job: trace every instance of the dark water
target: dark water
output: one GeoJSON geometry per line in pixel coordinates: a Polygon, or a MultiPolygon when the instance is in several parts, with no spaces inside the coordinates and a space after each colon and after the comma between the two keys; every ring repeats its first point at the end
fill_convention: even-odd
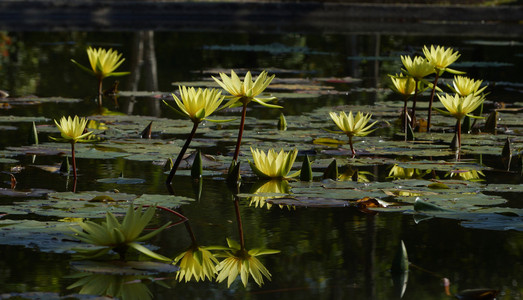
{"type": "MultiPolygon", "coordinates": [[[[499,299],[523,299],[523,233],[513,231],[492,231],[462,228],[455,220],[432,219],[416,223],[411,215],[396,213],[365,214],[352,208],[258,209],[241,202],[240,209],[247,248],[261,247],[281,250],[280,254],[264,256],[262,260],[272,274],[272,280],[259,288],[252,280],[246,290],[238,279],[229,289],[224,283],[204,282],[179,283],[168,279],[169,289],[153,282],[146,285],[157,299],[399,299],[400,295],[388,269],[401,239],[405,242],[411,262],[424,270],[412,266],[403,299],[446,299],[441,278],[450,279],[452,292],[477,288],[501,290],[499,299]]],[[[154,46],[157,73],[144,66],[138,85],[134,87],[128,78],[121,79],[120,90],[153,90],[168,92],[175,90],[171,82],[209,79],[205,71],[216,68],[231,69],[269,69],[282,77],[354,77],[362,80],[355,83],[337,85],[336,89],[348,91],[347,95],[326,95],[314,100],[295,99],[286,102],[283,111],[286,115],[298,115],[323,105],[368,104],[387,96],[381,91],[389,86],[387,75],[399,71],[399,54],[418,54],[424,44],[439,44],[454,47],[462,53],[461,62],[490,62],[486,65],[469,64],[464,66],[469,76],[490,82],[497,102],[519,102],[523,81],[520,73],[523,56],[522,42],[473,36],[459,39],[441,36],[319,35],[283,34],[279,35],[158,32],[154,34],[154,42],[145,45],[154,46]],[[157,84],[150,82],[156,73],[157,84]]],[[[96,82],[69,63],[69,58],[84,58],[86,45],[114,47],[130,58],[138,33],[7,33],[12,42],[7,56],[0,59],[0,89],[8,90],[12,96],[69,97],[85,99],[82,103],[18,106],[1,111],[2,115],[44,116],[50,118],[77,114],[86,116],[95,111],[96,82]]],[[[64,295],[80,291],[65,288],[74,282],[68,255],[51,254],[14,246],[0,246],[0,292],[52,292],[64,295]]],[[[202,197],[199,201],[183,207],[198,240],[205,245],[224,244],[226,237],[237,239],[238,234],[234,203],[222,179],[204,179],[202,197]]],[[[97,183],[95,179],[116,176],[122,169],[126,176],[148,179],[146,184],[118,186],[120,192],[166,194],[163,169],[150,163],[124,160],[80,160],[77,167],[83,170],[77,190],[112,190],[114,185],[97,183]]],[[[59,191],[71,190],[64,177],[28,167],[17,176],[18,188],[44,188],[59,191]]],[[[184,251],[191,243],[184,227],[178,226],[165,231],[150,243],[160,247],[159,252],[168,256],[184,251]]],[[[160,106],[157,99],[121,97],[119,108],[110,107],[130,114],[169,117],[174,115],[160,106]]],[[[0,148],[25,144],[30,125],[25,124],[15,131],[2,131],[0,138],[0,148]]],[[[178,175],[175,179],[178,194],[194,198],[190,178],[178,175]]],[[[275,118],[277,113],[270,110],[255,110],[248,113],[259,118],[275,118]]],[[[55,157],[37,157],[40,164],[57,162],[55,157]]],[[[22,165],[31,164],[31,157],[19,158],[22,165]]],[[[129,59],[120,69],[128,70],[132,67],[129,59]]],[[[241,191],[248,191],[252,182],[245,182],[241,191]]],[[[494,174],[486,180],[493,182],[501,180],[494,174]]],[[[386,170],[375,170],[382,179],[386,170]]],[[[2,171],[8,171],[8,165],[2,165],[2,171]]],[[[516,193],[513,202],[521,199],[516,193]]],[[[8,196],[1,201],[12,201],[8,196]]]]}

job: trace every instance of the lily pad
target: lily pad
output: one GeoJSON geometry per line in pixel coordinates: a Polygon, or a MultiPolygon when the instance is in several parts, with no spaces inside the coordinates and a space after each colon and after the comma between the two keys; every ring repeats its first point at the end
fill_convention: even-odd
{"type": "Polygon", "coordinates": [[[21,246],[38,249],[43,252],[54,252],[59,253],[70,252],[71,248],[78,246],[78,242],[73,241],[69,234],[71,234],[70,223],[50,221],[43,222],[34,220],[16,220],[2,219],[0,222],[0,244],[6,245],[21,246]]]}
{"type": "Polygon", "coordinates": [[[107,211],[117,214],[124,214],[128,207],[127,204],[131,202],[137,205],[157,205],[169,208],[175,208],[193,201],[193,199],[185,197],[169,195],[160,195],[148,194],[138,195],[121,193],[92,191],[79,193],[65,192],[57,192],[48,194],[48,199],[28,200],[21,202],[16,202],[12,205],[3,205],[1,208],[3,213],[14,214],[22,214],[31,213],[44,216],[50,216],[64,218],[104,218],[107,211]]]}
{"type": "Polygon", "coordinates": [[[43,117],[34,117],[16,116],[0,116],[0,123],[3,122],[11,123],[16,122],[47,122],[51,120],[51,119],[43,117]]]}
{"type": "Polygon", "coordinates": [[[179,267],[171,264],[149,261],[106,261],[102,262],[98,261],[74,261],[70,263],[74,269],[83,272],[99,274],[129,275],[153,275],[161,273],[173,273],[178,271],[179,267]]]}
{"type": "Polygon", "coordinates": [[[103,183],[122,184],[138,184],[143,183],[146,181],[144,179],[138,178],[130,178],[119,177],[115,178],[107,178],[97,179],[97,182],[103,183]]]}

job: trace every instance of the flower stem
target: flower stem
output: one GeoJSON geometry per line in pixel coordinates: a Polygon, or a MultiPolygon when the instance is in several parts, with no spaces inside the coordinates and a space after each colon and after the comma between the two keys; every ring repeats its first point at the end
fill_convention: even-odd
{"type": "Polygon", "coordinates": [[[98,105],[100,109],[102,106],[102,100],[103,94],[102,81],[103,81],[100,77],[98,84],[98,105]]]}
{"type": "Polygon", "coordinates": [[[171,184],[172,181],[174,176],[189,145],[195,134],[199,124],[199,122],[193,122],[193,128],[179,154],[171,170],[166,181],[167,185],[171,184]]]}
{"type": "Polygon", "coordinates": [[[408,123],[408,119],[407,102],[408,96],[405,96],[404,103],[403,111],[404,115],[404,119],[403,121],[405,137],[405,142],[407,141],[407,137],[408,123]]]}
{"type": "Polygon", "coordinates": [[[461,121],[459,118],[457,121],[457,126],[458,142],[458,151],[462,150],[461,149],[461,121]]]}
{"type": "MultiPolygon", "coordinates": [[[[415,80],[415,89],[414,93],[412,111],[411,124],[411,128],[413,128],[414,130],[415,124],[415,119],[416,103],[418,91],[418,82],[419,81],[415,80]]],[[[405,107],[407,103],[406,104],[406,99],[405,102],[405,107]]],[[[404,127],[407,128],[407,127],[408,126],[404,127]]],[[[405,132],[407,132],[406,130],[405,132]]]]}
{"type": "Polygon", "coordinates": [[[353,159],[356,155],[356,153],[353,146],[352,136],[349,136],[349,143],[352,154],[352,157],[353,159]]]}
{"type": "Polygon", "coordinates": [[[437,69],[434,81],[433,86],[431,93],[428,111],[427,128],[427,132],[430,132],[431,120],[431,115],[433,100],[437,84],[439,77],[439,72],[437,69]]]}
{"type": "Polygon", "coordinates": [[[71,147],[72,163],[73,172],[74,180],[75,182],[77,179],[76,161],[75,159],[75,143],[71,143],[71,147]]]}
{"type": "Polygon", "coordinates": [[[243,103],[242,114],[240,126],[237,139],[237,142],[233,158],[233,159],[236,163],[239,155],[239,154],[242,137],[244,129],[245,120],[246,116],[246,110],[247,102],[243,103]]]}

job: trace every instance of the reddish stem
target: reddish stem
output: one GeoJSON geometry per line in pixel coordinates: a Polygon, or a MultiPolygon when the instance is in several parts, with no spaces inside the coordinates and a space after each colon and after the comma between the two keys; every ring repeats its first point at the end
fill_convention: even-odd
{"type": "Polygon", "coordinates": [[[433,100],[437,84],[439,77],[439,72],[440,71],[436,70],[435,81],[434,79],[433,88],[431,94],[428,111],[427,130],[427,132],[430,132],[431,120],[431,116],[433,100]]]}
{"type": "MultiPolygon", "coordinates": [[[[168,228],[177,225],[184,222],[188,221],[188,218],[181,214],[175,211],[165,207],[161,206],[154,206],[157,208],[166,211],[179,217],[181,220],[172,224],[166,228],[168,228]]],[[[143,208],[152,206],[150,205],[142,205],[143,208]]],[[[149,228],[146,230],[154,230],[158,228],[156,228],[149,228]]],[[[136,207],[135,209],[137,209],[136,207]]]]}
{"type": "Polygon", "coordinates": [[[184,155],[189,145],[195,134],[199,124],[199,122],[193,122],[193,128],[179,154],[172,168],[166,181],[167,185],[171,184],[172,181],[184,155]]]}
{"type": "Polygon", "coordinates": [[[352,154],[352,157],[353,159],[356,155],[356,153],[353,146],[352,136],[349,136],[349,143],[352,154]]]}
{"type": "Polygon", "coordinates": [[[243,105],[241,121],[239,130],[237,140],[236,146],[233,158],[233,159],[236,163],[239,155],[239,154],[242,137],[244,129],[245,120],[246,116],[246,109],[247,103],[245,102],[244,101],[243,105]]]}

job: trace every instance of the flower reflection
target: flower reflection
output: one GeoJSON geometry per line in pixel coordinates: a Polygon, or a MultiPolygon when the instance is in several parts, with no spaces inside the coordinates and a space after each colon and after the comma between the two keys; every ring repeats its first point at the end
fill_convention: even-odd
{"type": "Polygon", "coordinates": [[[153,295],[146,285],[141,280],[149,278],[145,276],[127,275],[99,274],[85,273],[79,273],[74,275],[74,278],[79,278],[76,282],[68,286],[67,289],[71,289],[80,288],[79,294],[97,295],[126,300],[145,300],[152,299],[153,295]]]}
{"type": "Polygon", "coordinates": [[[405,168],[401,167],[396,164],[390,169],[388,177],[390,178],[397,179],[419,179],[431,172],[431,170],[427,170],[423,171],[419,169],[415,168],[405,168]]]}
{"type": "Polygon", "coordinates": [[[486,176],[480,171],[476,170],[454,170],[448,173],[444,176],[454,179],[470,181],[483,181],[484,179],[480,177],[482,177],[486,176]]]}
{"type": "Polygon", "coordinates": [[[361,171],[356,168],[353,168],[349,166],[343,173],[338,176],[338,180],[341,181],[355,181],[364,183],[369,182],[370,182],[369,176],[373,176],[375,175],[370,172],[366,171],[361,171]]]}
{"type": "MultiPolygon", "coordinates": [[[[290,190],[289,183],[285,180],[280,180],[275,179],[268,181],[263,181],[259,182],[253,186],[251,194],[260,194],[260,196],[254,196],[250,198],[250,205],[258,208],[262,208],[266,205],[267,209],[271,208],[273,204],[265,202],[268,199],[280,198],[284,196],[281,194],[288,194],[290,190]]],[[[280,204],[280,209],[282,206],[280,204]]]]}
{"type": "Polygon", "coordinates": [[[239,243],[231,239],[227,238],[228,247],[222,247],[223,252],[216,255],[216,256],[226,258],[217,265],[216,269],[218,272],[217,282],[222,282],[227,279],[228,288],[239,275],[244,286],[247,286],[249,275],[253,277],[254,281],[260,286],[264,283],[263,278],[271,279],[271,275],[267,268],[258,260],[257,256],[279,253],[281,251],[277,250],[256,248],[249,250],[241,247],[239,243]]]}
{"type": "Polygon", "coordinates": [[[212,246],[208,247],[199,246],[194,243],[188,250],[182,253],[175,258],[174,261],[180,268],[176,275],[176,279],[180,281],[184,280],[187,282],[194,278],[197,282],[201,280],[205,281],[206,279],[213,280],[217,272],[216,267],[218,261],[214,254],[209,251],[217,248],[212,246]]]}

